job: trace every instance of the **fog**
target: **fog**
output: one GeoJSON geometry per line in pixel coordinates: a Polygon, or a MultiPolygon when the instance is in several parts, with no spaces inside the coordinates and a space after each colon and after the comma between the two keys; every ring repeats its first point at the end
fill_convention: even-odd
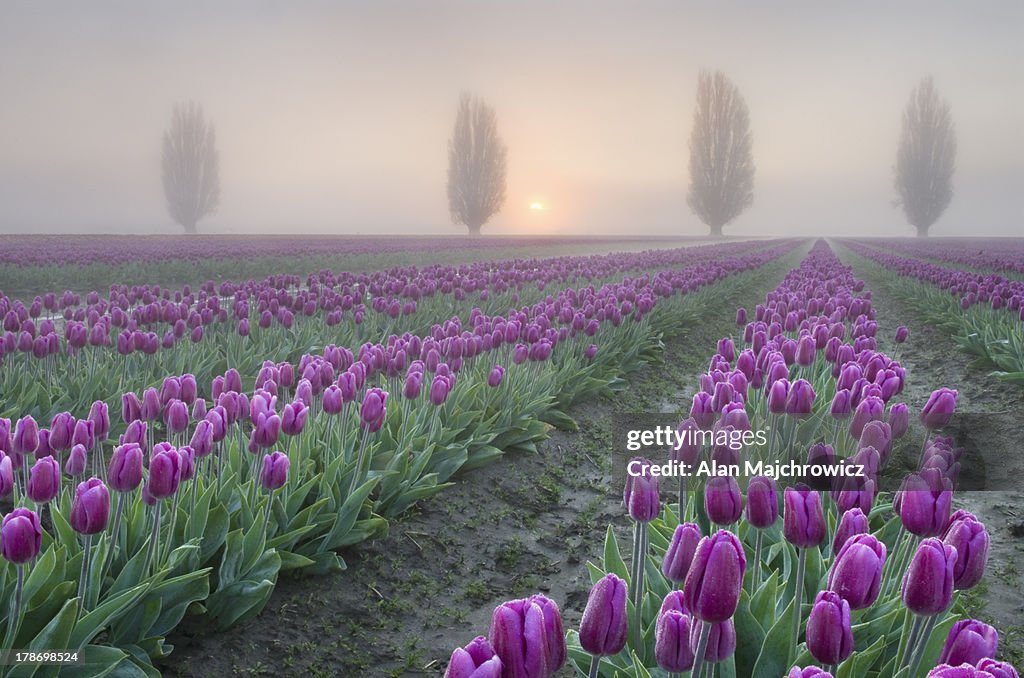
{"type": "Polygon", "coordinates": [[[462,2],[5,2],[0,10],[0,232],[181,232],[167,215],[160,175],[161,137],[177,101],[196,100],[216,127],[221,177],[221,208],[199,224],[199,233],[290,232],[461,234],[450,221],[445,191],[446,151],[460,90],[473,90],[493,104],[508,152],[507,200],[484,234],[702,234],[707,230],[686,206],[688,144],[699,68],[722,69],[740,89],[749,106],[756,173],[754,205],[724,230],[729,235],[801,234],[913,235],[894,203],[893,172],[901,115],[912,87],[928,73],[952,107],[959,144],[953,203],[931,231],[935,235],[1024,235],[1024,2],[789,3],[563,2],[462,2]]]}

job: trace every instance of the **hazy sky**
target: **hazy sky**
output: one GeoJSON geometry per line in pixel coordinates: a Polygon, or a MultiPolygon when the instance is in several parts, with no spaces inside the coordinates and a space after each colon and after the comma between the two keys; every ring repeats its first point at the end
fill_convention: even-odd
{"type": "Polygon", "coordinates": [[[913,234],[892,204],[892,171],[902,108],[919,77],[931,73],[952,107],[960,142],[954,199],[934,234],[1024,234],[1024,2],[719,3],[715,2],[254,2],[4,2],[0,7],[0,231],[177,231],[165,211],[159,168],[161,135],[176,101],[196,99],[216,125],[221,156],[222,202],[217,215],[200,223],[200,232],[276,231],[459,234],[448,218],[445,190],[446,148],[460,89],[473,89],[494,104],[509,152],[508,201],[484,233],[698,234],[706,231],[685,205],[688,144],[698,69],[720,68],[738,84],[750,108],[757,171],[754,206],[726,229],[726,234],[913,234]],[[549,208],[541,213],[528,209],[537,200],[549,208]]]}

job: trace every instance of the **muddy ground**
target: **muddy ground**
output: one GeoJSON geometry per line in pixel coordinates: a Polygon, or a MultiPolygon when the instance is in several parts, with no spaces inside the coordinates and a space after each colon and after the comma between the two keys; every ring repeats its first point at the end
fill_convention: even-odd
{"type": "MultiPolygon", "coordinates": [[[[621,504],[621,488],[612,482],[609,455],[616,416],[622,413],[686,411],[697,380],[721,335],[736,333],[731,311],[741,304],[752,308],[798,259],[788,258],[785,265],[769,268],[706,314],[703,323],[666,340],[664,364],[650,366],[630,376],[628,390],[615,399],[582,404],[571,411],[581,427],[577,434],[554,430],[536,454],[509,454],[491,466],[461,475],[454,486],[393,522],[388,536],[343,553],[350,569],[324,578],[282,577],[266,609],[257,618],[223,633],[206,628],[201,621],[187,621],[170,640],[177,648],[161,668],[167,676],[261,675],[360,676],[441,676],[452,648],[486,632],[493,607],[506,600],[542,591],[561,606],[566,628],[577,627],[590,585],[585,562],[599,560],[605,528],[611,521],[625,540],[630,529],[621,504]]],[[[934,388],[945,385],[960,389],[962,411],[1005,412],[1019,420],[1024,404],[1021,393],[997,388],[984,372],[970,369],[950,339],[925,326],[887,292],[886,277],[858,266],[879,308],[880,347],[890,353],[897,348],[890,341],[897,325],[908,324],[912,338],[899,355],[911,375],[903,399],[918,409],[934,388]]],[[[1021,661],[1024,604],[1016,562],[1024,546],[1014,531],[1024,532],[1024,515],[1018,516],[1021,493],[978,492],[958,495],[958,502],[981,516],[992,532],[993,546],[987,579],[966,599],[973,615],[993,622],[1002,634],[1001,653],[1008,661],[1021,661]]],[[[996,431],[1004,443],[1019,440],[1019,433],[1006,428],[996,431]]]]}

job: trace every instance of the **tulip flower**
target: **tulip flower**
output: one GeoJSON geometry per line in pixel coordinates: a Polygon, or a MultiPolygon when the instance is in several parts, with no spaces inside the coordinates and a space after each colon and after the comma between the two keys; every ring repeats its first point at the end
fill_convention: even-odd
{"type": "Polygon", "coordinates": [[[503,667],[500,659],[495,653],[489,641],[484,636],[479,636],[463,648],[456,648],[452,654],[444,678],[501,678],[503,667]]]}
{"type": "Polygon", "coordinates": [[[204,417],[197,424],[190,441],[189,445],[194,451],[196,456],[202,458],[208,456],[213,451],[214,435],[214,424],[204,417]]]}
{"type": "Polygon", "coordinates": [[[948,609],[952,600],[954,572],[957,556],[955,548],[935,538],[925,538],[919,545],[903,578],[901,592],[901,597],[905,606],[916,615],[904,659],[904,665],[910,665],[910,675],[914,674],[928,640],[936,617],[948,609]]]}
{"type": "Polygon", "coordinates": [[[832,673],[815,666],[810,666],[803,668],[793,666],[785,678],[833,678],[832,673]]]}
{"type": "Polygon", "coordinates": [[[743,500],[737,480],[730,476],[716,476],[709,479],[706,484],[704,502],[705,513],[710,521],[716,525],[727,526],[738,521],[742,513],[743,505],[743,500]]]}
{"type": "Polygon", "coordinates": [[[954,569],[954,589],[965,590],[972,588],[979,583],[984,573],[988,558],[990,540],[985,525],[969,514],[957,517],[955,513],[942,538],[944,543],[956,547],[957,559],[954,569]]]}
{"type": "Polygon", "coordinates": [[[811,414],[816,395],[810,383],[804,379],[797,379],[790,387],[785,403],[785,410],[786,414],[798,418],[802,418],[811,414]]]}
{"type": "Polygon", "coordinates": [[[815,599],[807,622],[806,635],[808,652],[818,661],[829,666],[838,664],[846,660],[854,650],[850,607],[849,603],[834,592],[826,590],[819,593],[815,599]]]}
{"type": "Polygon", "coordinates": [[[286,483],[289,466],[289,459],[285,454],[279,451],[276,451],[271,454],[263,457],[262,467],[260,477],[260,482],[263,488],[269,492],[279,489],[286,483]]]}
{"type": "Polygon", "coordinates": [[[187,405],[181,400],[174,399],[167,403],[164,413],[164,422],[167,428],[168,433],[177,434],[184,432],[188,428],[189,416],[187,405]]]}
{"type": "Polygon", "coordinates": [[[72,436],[74,431],[75,423],[74,417],[68,412],[60,412],[51,419],[49,446],[54,450],[63,451],[70,449],[72,436]]]}
{"type": "Polygon", "coordinates": [[[909,532],[920,537],[933,537],[941,535],[945,530],[949,522],[952,502],[952,482],[936,468],[928,468],[917,474],[911,474],[907,476],[900,491],[900,499],[899,514],[904,528],[909,532]]]}
{"type": "Polygon", "coordinates": [[[16,565],[22,565],[32,560],[39,554],[41,547],[42,528],[38,515],[33,511],[19,506],[4,516],[0,528],[0,553],[7,560],[16,565]]]}
{"type": "Polygon", "coordinates": [[[497,388],[501,383],[505,374],[505,369],[499,365],[495,365],[491,370],[488,377],[488,385],[493,388],[497,388]]]}
{"type": "Polygon", "coordinates": [[[689,671],[694,665],[695,657],[690,644],[691,626],[695,627],[700,626],[699,622],[693,620],[689,614],[676,610],[665,610],[659,616],[656,624],[655,647],[655,659],[659,667],[671,673],[678,673],[689,671]]]}
{"type": "Polygon", "coordinates": [[[107,487],[100,479],[93,477],[77,486],[69,518],[69,522],[72,528],[77,532],[84,535],[92,535],[101,532],[107,525],[110,509],[110,499],[107,487]]]}
{"type": "MultiPolygon", "coordinates": [[[[727,659],[733,655],[736,649],[737,638],[733,619],[730,618],[722,622],[711,624],[711,630],[708,636],[702,660],[708,663],[718,663],[727,659]]],[[[699,625],[691,623],[689,643],[692,650],[696,653],[699,646],[701,633],[699,625]]]]}
{"type": "Polygon", "coordinates": [[[948,424],[955,410],[957,401],[957,390],[941,388],[931,394],[926,404],[922,409],[920,416],[921,423],[931,431],[943,428],[948,424]]]}
{"type": "Polygon", "coordinates": [[[60,492],[61,469],[57,461],[51,455],[37,460],[31,469],[27,489],[27,495],[29,499],[37,504],[45,504],[53,500],[60,492]]]}
{"type": "Polygon", "coordinates": [[[285,405],[281,415],[281,431],[288,436],[293,436],[301,434],[310,409],[301,400],[297,400],[292,403],[285,405]]]}
{"type": "Polygon", "coordinates": [[[963,664],[954,667],[948,664],[941,664],[930,670],[925,678],[995,678],[995,674],[969,664],[963,664]]]}
{"type": "MultiPolygon", "coordinates": [[[[883,571],[887,553],[886,546],[871,534],[855,534],[846,540],[833,561],[828,578],[828,589],[834,592],[848,602],[851,608],[856,610],[868,608],[875,602],[880,591],[883,571]]],[[[847,513],[854,514],[855,509],[847,513]]]]}
{"type": "Polygon", "coordinates": [[[977,663],[976,667],[979,678],[986,678],[990,675],[994,678],[1020,678],[1017,670],[1009,663],[997,661],[991,658],[984,658],[977,663]]]}
{"type": "Polygon", "coordinates": [[[827,530],[820,495],[815,491],[805,486],[788,487],[784,492],[784,513],[783,533],[786,540],[796,546],[798,551],[798,563],[796,572],[794,609],[790,648],[792,654],[798,642],[801,619],[801,610],[806,564],[806,549],[818,547],[824,539],[827,530]]]}
{"type": "Polygon", "coordinates": [[[699,543],[684,584],[683,591],[686,607],[702,624],[698,643],[695,647],[694,675],[700,675],[704,654],[711,632],[711,625],[724,621],[733,615],[739,600],[746,564],[746,559],[743,548],[735,534],[720,529],[712,536],[703,538],[699,543]]]}
{"type": "Polygon", "coordinates": [[[608,574],[599,580],[592,588],[580,623],[579,634],[580,645],[593,656],[592,665],[597,665],[601,656],[613,656],[626,646],[628,629],[626,606],[627,583],[613,574],[608,574]]]}
{"type": "Polygon", "coordinates": [[[13,491],[14,487],[14,480],[12,460],[4,451],[0,450],[0,497],[5,497],[13,491]]]}
{"type": "Polygon", "coordinates": [[[895,343],[900,344],[904,343],[907,339],[909,335],[909,331],[906,326],[900,325],[902,326],[897,327],[895,335],[895,343]]]}
{"type": "Polygon", "coordinates": [[[380,429],[383,424],[386,413],[386,405],[388,393],[378,388],[371,388],[366,391],[360,411],[360,418],[362,427],[374,433],[380,429]]]}
{"type": "Polygon", "coordinates": [[[74,477],[81,476],[85,471],[87,464],[87,455],[85,446],[81,444],[76,444],[71,449],[67,461],[65,462],[64,471],[74,477]]]}
{"type": "Polygon", "coordinates": [[[888,421],[893,439],[898,439],[903,437],[909,429],[909,407],[904,403],[895,403],[890,408],[888,417],[888,421]]]}
{"type": "Polygon", "coordinates": [[[661,571],[668,580],[678,584],[685,580],[698,544],[701,538],[700,528],[694,523],[683,523],[676,527],[662,563],[661,571]]]}
{"type": "Polygon", "coordinates": [[[110,423],[108,407],[104,401],[97,400],[92,403],[88,417],[89,421],[93,422],[93,429],[96,439],[102,441],[107,439],[110,429],[110,423]]]}
{"type": "Polygon", "coordinates": [[[993,627],[978,620],[964,619],[954,623],[950,630],[938,660],[938,664],[948,664],[954,666],[965,663],[973,665],[986,658],[995,658],[998,648],[999,634],[993,627]]]}
{"type": "Polygon", "coordinates": [[[832,552],[833,556],[837,556],[848,539],[856,535],[863,534],[867,534],[870,530],[870,526],[868,516],[858,506],[844,511],[837,526],[832,547],[832,552]]]}
{"type": "Polygon", "coordinates": [[[546,678],[556,670],[549,662],[553,652],[547,647],[550,641],[544,609],[536,597],[510,601],[498,606],[493,613],[488,634],[496,654],[500,659],[504,669],[504,676],[535,676],[546,678]]]}
{"type": "Polygon", "coordinates": [[[18,420],[16,426],[14,435],[12,441],[12,447],[11,451],[18,456],[25,456],[34,454],[38,446],[39,441],[38,437],[39,431],[38,425],[32,416],[25,416],[18,420]]]}

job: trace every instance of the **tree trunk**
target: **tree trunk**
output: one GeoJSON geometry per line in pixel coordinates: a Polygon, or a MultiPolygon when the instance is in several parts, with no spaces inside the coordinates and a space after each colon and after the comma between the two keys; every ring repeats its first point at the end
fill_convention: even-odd
{"type": "Polygon", "coordinates": [[[710,227],[709,235],[712,236],[721,237],[723,234],[723,225],[719,224],[718,225],[712,224],[708,226],[710,227]]]}
{"type": "Polygon", "coordinates": [[[917,237],[927,237],[928,235],[929,226],[917,226],[917,237]]]}
{"type": "Polygon", "coordinates": [[[470,237],[477,237],[481,235],[482,224],[467,224],[468,229],[470,237]]]}

